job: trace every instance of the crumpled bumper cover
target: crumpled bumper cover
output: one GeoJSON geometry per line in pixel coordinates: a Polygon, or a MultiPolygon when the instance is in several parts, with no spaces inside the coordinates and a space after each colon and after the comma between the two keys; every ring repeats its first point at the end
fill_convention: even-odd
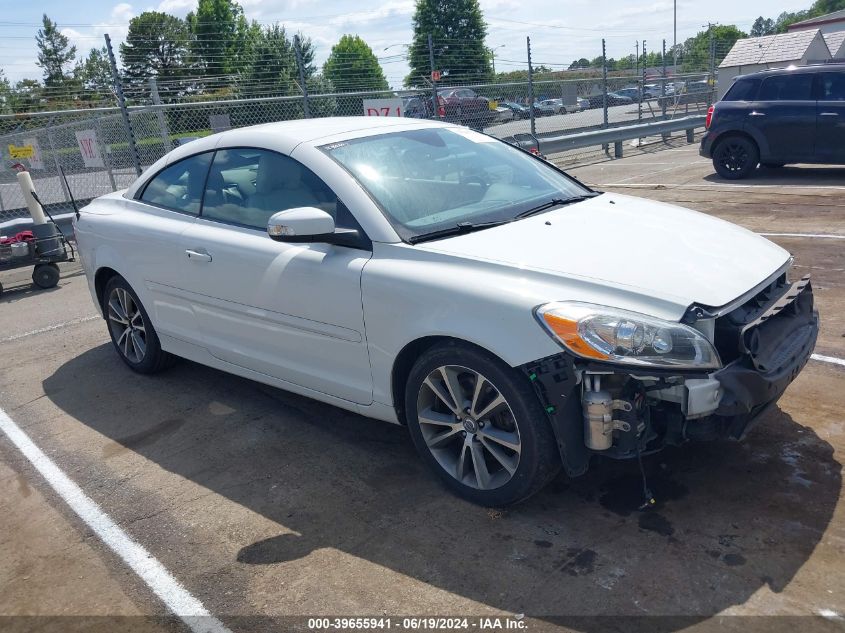
{"type": "Polygon", "coordinates": [[[818,312],[814,309],[812,288],[807,277],[791,285],[789,290],[749,327],[745,327],[740,341],[744,354],[713,375],[720,383],[725,392],[714,415],[729,419],[727,434],[739,440],[748,430],[751,422],[770,404],[778,399],[807,363],[815,346],[819,329],[818,312]]]}

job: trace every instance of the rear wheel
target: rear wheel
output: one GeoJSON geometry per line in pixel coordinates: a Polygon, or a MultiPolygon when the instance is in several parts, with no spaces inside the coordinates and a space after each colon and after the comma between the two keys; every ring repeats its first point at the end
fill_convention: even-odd
{"type": "Polygon", "coordinates": [[[713,153],[713,164],[715,169],[720,176],[727,179],[740,179],[749,176],[756,167],[759,161],[759,152],[755,143],[747,138],[739,136],[730,136],[719,142],[713,153]]]}
{"type": "Polygon", "coordinates": [[[472,502],[488,506],[504,506],[523,500],[540,490],[560,470],[561,462],[553,432],[545,413],[527,378],[488,353],[468,345],[449,343],[434,347],[422,354],[410,373],[406,387],[405,402],[408,426],[415,445],[422,458],[449,489],[472,502]]]}
{"type": "Polygon", "coordinates": [[[33,269],[32,280],[35,285],[43,289],[47,289],[55,287],[58,283],[60,278],[60,272],[58,266],[53,263],[47,264],[39,264],[33,269]]]}
{"type": "Polygon", "coordinates": [[[112,342],[121,359],[134,371],[144,374],[157,373],[173,364],[175,357],[161,349],[159,339],[147,313],[137,296],[126,280],[119,276],[114,276],[107,283],[104,294],[104,312],[112,342]]]}

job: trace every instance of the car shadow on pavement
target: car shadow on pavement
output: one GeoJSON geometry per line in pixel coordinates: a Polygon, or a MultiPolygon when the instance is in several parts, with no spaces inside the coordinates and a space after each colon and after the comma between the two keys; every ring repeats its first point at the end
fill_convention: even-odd
{"type": "MultiPolygon", "coordinates": [[[[193,572],[211,583],[202,592],[231,596],[225,604],[251,604],[247,591],[253,575],[277,568],[275,579],[303,573],[303,559],[329,547],[466,599],[585,631],[616,630],[621,623],[591,616],[648,616],[649,631],[675,631],[746,601],[761,588],[780,593],[813,552],[830,522],[841,491],[841,468],[830,444],[777,408],[770,410],[744,443],[713,443],[668,450],[644,459],[657,506],[641,513],[642,487],[636,462],[596,461],[587,476],[570,481],[560,477],[530,501],[506,510],[477,507],[452,496],[423,469],[404,428],[372,420],[185,361],[158,377],[135,376],[121,364],[109,345],[102,345],[71,359],[43,381],[43,390],[58,407],[107,439],[87,450],[87,489],[107,489],[107,509],[127,523],[150,512],[136,500],[155,496],[160,507],[177,508],[130,527],[154,551],[187,548],[186,561],[200,560],[209,547],[224,554],[205,571],[179,570],[190,588],[193,572]],[[194,530],[194,518],[170,489],[138,491],[126,475],[118,486],[107,480],[121,477],[121,459],[139,455],[165,469],[286,528],[270,536],[247,525],[229,530],[228,539],[206,536],[213,545],[204,545],[200,536],[173,544],[174,534],[194,530]]],[[[331,569],[318,569],[298,586],[318,586],[331,569]]],[[[264,596],[261,600],[283,604],[285,587],[275,585],[280,597],[264,596]]],[[[438,613],[455,615],[455,609],[444,601],[438,613]]],[[[419,613],[417,604],[404,602],[405,613],[419,613]]],[[[377,593],[371,611],[383,613],[377,593]]],[[[137,473],[138,459],[125,467],[137,473]]]]}
{"type": "Polygon", "coordinates": [[[703,178],[709,182],[722,184],[726,183],[747,186],[775,186],[784,185],[807,186],[842,186],[845,181],[845,168],[809,165],[793,166],[788,165],[780,168],[769,168],[761,166],[746,178],[739,180],[731,180],[723,178],[715,173],[709,174],[703,178]]]}

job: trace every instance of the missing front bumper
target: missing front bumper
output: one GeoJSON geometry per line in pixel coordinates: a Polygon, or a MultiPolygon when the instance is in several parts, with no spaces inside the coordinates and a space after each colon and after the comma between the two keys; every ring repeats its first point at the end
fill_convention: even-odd
{"type": "Polygon", "coordinates": [[[763,412],[777,400],[807,363],[818,336],[819,323],[809,278],[790,284],[780,281],[717,323],[717,338],[721,338],[729,364],[715,372],[673,372],[669,370],[644,370],[586,361],[565,352],[524,366],[551,421],[566,472],[572,477],[586,472],[591,455],[600,454],[615,458],[634,458],[638,453],[658,450],[668,444],[677,444],[692,440],[741,439],[763,412]],[[614,402],[627,400],[633,404],[634,418],[618,419],[616,412],[610,411],[609,432],[614,435],[608,449],[588,448],[609,445],[595,442],[587,420],[596,421],[595,412],[585,417],[582,410],[583,391],[590,388],[587,378],[592,375],[603,375],[602,384],[611,391],[600,400],[614,402]],[[634,436],[624,429],[635,429],[634,436]]]}

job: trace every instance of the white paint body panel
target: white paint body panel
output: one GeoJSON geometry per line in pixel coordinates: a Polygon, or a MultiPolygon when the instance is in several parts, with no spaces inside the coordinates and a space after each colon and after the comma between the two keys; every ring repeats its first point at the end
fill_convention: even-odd
{"type": "Polygon", "coordinates": [[[747,293],[787,265],[788,253],[758,235],[712,217],[668,205],[610,193],[499,227],[413,246],[403,242],[361,186],[318,148],[322,145],[358,136],[445,124],[414,120],[357,117],[280,123],[230,131],[191,142],[158,161],[126,193],[104,196],[85,208],[76,226],[80,253],[93,294],[96,270],[106,266],[125,276],[147,308],[165,349],[204,364],[378,418],[395,421],[391,380],[394,361],[404,346],[423,337],[448,336],[478,344],[514,367],[562,351],[535,321],[532,309],[549,301],[574,300],[611,306],[677,321],[692,302],[718,308],[747,293]],[[372,252],[322,244],[286,244],[274,242],[263,232],[179,214],[127,199],[153,174],[173,160],[218,147],[261,147],[291,155],[316,173],[345,203],[373,242],[372,252]],[[188,259],[185,250],[204,250],[213,257],[209,263],[188,259]]]}

